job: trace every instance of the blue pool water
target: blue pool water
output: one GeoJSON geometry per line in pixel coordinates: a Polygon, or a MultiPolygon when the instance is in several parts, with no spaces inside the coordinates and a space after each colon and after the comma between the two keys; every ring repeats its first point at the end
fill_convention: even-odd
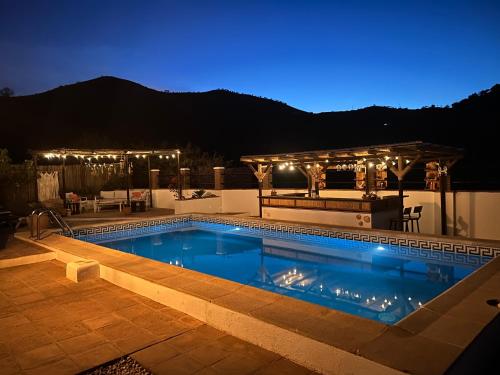
{"type": "Polygon", "coordinates": [[[117,239],[92,239],[100,245],[245,284],[367,318],[393,324],[441,293],[489,260],[483,257],[451,254],[433,251],[313,236],[276,235],[271,233],[253,233],[234,226],[211,224],[204,225],[200,224],[142,236],[117,239]]]}

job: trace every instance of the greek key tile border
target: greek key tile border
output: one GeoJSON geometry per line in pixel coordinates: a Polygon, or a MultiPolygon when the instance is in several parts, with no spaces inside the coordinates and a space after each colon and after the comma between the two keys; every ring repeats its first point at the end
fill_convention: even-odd
{"type": "Polygon", "coordinates": [[[420,237],[411,238],[406,234],[402,237],[385,233],[371,233],[367,231],[363,231],[336,229],[329,229],[308,225],[272,222],[246,218],[221,216],[197,215],[185,215],[131,222],[97,226],[74,230],[75,238],[86,241],[95,242],[158,232],[163,232],[175,228],[181,228],[195,225],[200,228],[204,223],[237,226],[251,232],[264,234],[269,237],[287,238],[287,234],[292,239],[312,240],[310,236],[315,236],[317,241],[321,241],[321,237],[333,239],[359,241],[369,243],[377,243],[383,245],[390,245],[413,249],[421,249],[453,254],[472,255],[484,257],[493,257],[500,256],[500,247],[489,246],[480,242],[476,244],[470,241],[462,241],[458,240],[442,241],[431,238],[427,239],[420,237]]]}
{"type": "Polygon", "coordinates": [[[250,229],[257,229],[287,233],[318,236],[333,238],[391,245],[402,247],[428,250],[467,255],[473,255],[487,257],[493,257],[500,256],[500,247],[488,246],[480,242],[473,244],[462,242],[458,240],[446,241],[440,241],[436,239],[414,238],[407,238],[406,233],[404,238],[383,233],[383,234],[372,233],[352,230],[341,230],[320,228],[308,225],[269,222],[244,218],[235,218],[193,215],[192,220],[196,222],[205,222],[237,226],[250,229]]]}

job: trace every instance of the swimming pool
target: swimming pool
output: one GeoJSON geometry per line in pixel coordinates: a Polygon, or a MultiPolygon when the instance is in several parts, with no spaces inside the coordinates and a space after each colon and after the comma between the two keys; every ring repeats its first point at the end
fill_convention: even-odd
{"type": "Polygon", "coordinates": [[[244,227],[200,221],[184,221],[164,226],[151,226],[137,230],[116,232],[108,231],[95,235],[80,235],[80,239],[107,247],[223,278],[381,322],[394,324],[430,300],[446,290],[492,258],[483,256],[449,253],[418,248],[334,238],[318,235],[244,227]]]}

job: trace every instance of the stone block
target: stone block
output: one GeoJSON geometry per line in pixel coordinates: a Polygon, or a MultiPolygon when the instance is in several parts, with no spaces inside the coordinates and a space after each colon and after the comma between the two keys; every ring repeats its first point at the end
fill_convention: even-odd
{"type": "Polygon", "coordinates": [[[73,262],[67,263],[66,268],[66,277],[71,280],[75,282],[79,282],[94,279],[100,278],[99,262],[92,260],[80,260],[73,262]]]}

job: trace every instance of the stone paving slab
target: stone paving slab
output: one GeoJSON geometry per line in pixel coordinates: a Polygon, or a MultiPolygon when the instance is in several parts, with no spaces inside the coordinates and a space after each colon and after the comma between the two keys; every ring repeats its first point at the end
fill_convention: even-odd
{"type": "Polygon", "coordinates": [[[156,374],[190,374],[195,372],[216,374],[229,373],[245,373],[249,370],[265,373],[310,374],[309,370],[294,364],[275,354],[227,335],[185,314],[118,287],[103,280],[92,280],[79,283],[68,282],[65,276],[65,264],[52,260],[40,263],[8,268],[0,270],[0,360],[0,374],[76,374],[129,354],[146,368],[156,374]],[[44,282],[32,283],[32,277],[44,282]],[[269,365],[277,371],[266,370],[269,365]],[[27,298],[34,295],[41,298],[27,298]]]}

